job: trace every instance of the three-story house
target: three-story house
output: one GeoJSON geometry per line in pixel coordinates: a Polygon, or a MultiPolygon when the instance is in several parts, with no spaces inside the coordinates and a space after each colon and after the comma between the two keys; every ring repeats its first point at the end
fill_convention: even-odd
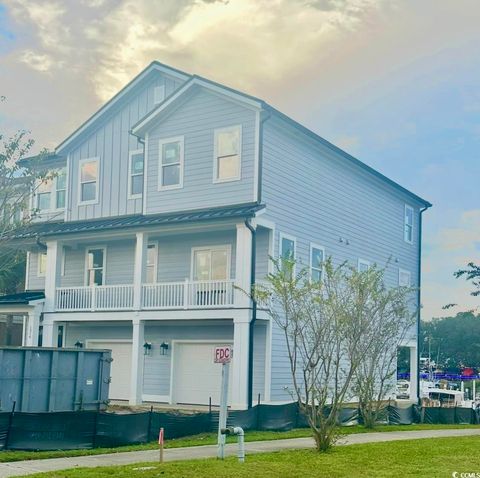
{"type": "MultiPolygon", "coordinates": [[[[252,282],[262,280],[271,268],[269,258],[290,254],[309,269],[313,278],[321,278],[324,257],[331,256],[336,263],[347,260],[363,268],[375,263],[385,265],[388,284],[420,285],[421,214],[430,204],[310,131],[261,100],[197,76],[154,62],[58,146],[44,163],[57,174],[53,180],[39,187],[31,202],[41,212],[35,223],[17,234],[17,244],[28,251],[25,293],[0,299],[0,312],[24,314],[23,344],[35,346],[110,348],[113,356],[110,398],[137,404],[144,402],[215,404],[219,402],[220,380],[219,365],[212,362],[214,344],[233,344],[234,356],[230,371],[230,401],[233,408],[245,408],[254,397],[266,403],[289,401],[290,370],[283,336],[264,309],[254,309],[248,295],[252,282]]],[[[417,373],[417,336],[414,330],[405,345],[411,348],[411,373],[417,373]]],[[[412,399],[418,395],[414,379],[411,386],[412,399]]]]}

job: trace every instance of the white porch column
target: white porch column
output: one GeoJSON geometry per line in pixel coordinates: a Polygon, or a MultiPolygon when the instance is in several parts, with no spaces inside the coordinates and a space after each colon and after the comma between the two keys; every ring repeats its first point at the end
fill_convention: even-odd
{"type": "Polygon", "coordinates": [[[55,299],[56,287],[58,286],[60,277],[62,258],[62,244],[57,241],[49,241],[46,243],[47,247],[46,272],[45,273],[45,312],[53,312],[55,308],[55,299]]]}
{"type": "Polygon", "coordinates": [[[24,331],[23,344],[25,346],[38,346],[39,324],[41,310],[41,306],[37,306],[30,309],[24,319],[25,323],[24,331]]]}
{"type": "Polygon", "coordinates": [[[148,243],[148,235],[143,232],[138,232],[136,235],[135,258],[134,273],[134,310],[140,310],[142,305],[142,285],[145,281],[146,275],[147,251],[148,243]]]}
{"type": "Polygon", "coordinates": [[[250,298],[246,295],[250,293],[251,264],[252,242],[252,236],[251,232],[244,223],[240,223],[235,226],[237,231],[236,238],[236,286],[242,290],[235,290],[235,304],[240,307],[249,307],[250,303],[250,298]]]}
{"type": "Polygon", "coordinates": [[[54,321],[48,321],[44,320],[42,324],[42,331],[43,329],[42,337],[42,347],[57,347],[57,338],[55,333],[56,329],[54,321]]]}
{"type": "Polygon", "coordinates": [[[413,345],[410,345],[409,349],[410,351],[410,400],[417,402],[419,396],[419,392],[417,388],[418,363],[417,350],[417,344],[413,345]]]}
{"type": "Polygon", "coordinates": [[[250,311],[245,311],[245,314],[240,317],[234,319],[233,365],[231,376],[231,382],[230,386],[231,396],[231,404],[233,408],[240,409],[245,409],[249,406],[247,402],[248,396],[248,367],[249,345],[249,333],[250,311]]]}
{"type": "Polygon", "coordinates": [[[144,321],[134,319],[132,323],[132,351],[130,396],[129,403],[131,405],[142,404],[143,380],[144,358],[144,348],[143,346],[145,341],[144,334],[144,321]]]}

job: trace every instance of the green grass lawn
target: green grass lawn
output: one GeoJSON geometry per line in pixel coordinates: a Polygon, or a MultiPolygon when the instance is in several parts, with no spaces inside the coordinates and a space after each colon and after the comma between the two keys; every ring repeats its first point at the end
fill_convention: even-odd
{"type": "MultiPolygon", "coordinates": [[[[8,462],[52,458],[94,455],[106,453],[114,453],[155,449],[159,448],[156,442],[152,442],[144,444],[125,446],[113,448],[102,448],[60,451],[62,450],[46,451],[0,451],[0,462],[8,462]]],[[[295,429],[284,432],[252,431],[246,432],[245,437],[246,441],[258,441],[306,437],[311,436],[309,429],[295,429]]],[[[216,444],[217,437],[215,433],[209,433],[189,437],[167,440],[165,444],[166,448],[172,448],[216,444]]],[[[480,428],[478,425],[444,425],[414,424],[412,425],[387,425],[379,426],[373,430],[377,432],[405,431],[433,429],[464,428],[480,428]]],[[[362,433],[366,433],[373,431],[360,426],[342,427],[342,434],[362,433]]],[[[236,438],[234,437],[228,437],[227,442],[235,443],[236,438]]]]}
{"type": "Polygon", "coordinates": [[[139,464],[115,467],[104,467],[92,469],[81,468],[44,474],[32,475],[33,477],[70,478],[98,478],[115,476],[115,478],[142,478],[165,477],[199,478],[206,477],[244,478],[329,477],[377,477],[381,478],[400,477],[451,477],[453,472],[464,473],[480,473],[480,436],[465,437],[426,439],[335,447],[330,453],[320,454],[313,450],[297,450],[247,456],[245,464],[241,464],[233,457],[222,462],[214,459],[184,461],[180,462],[139,464]]]}

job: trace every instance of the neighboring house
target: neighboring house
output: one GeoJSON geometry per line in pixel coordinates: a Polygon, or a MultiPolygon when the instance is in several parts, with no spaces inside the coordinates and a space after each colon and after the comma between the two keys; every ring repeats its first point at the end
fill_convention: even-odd
{"type": "MultiPolygon", "coordinates": [[[[269,271],[269,257],[290,253],[311,269],[312,278],[320,278],[324,258],[331,255],[336,263],[348,260],[364,269],[373,263],[388,264],[386,276],[390,285],[407,284],[420,285],[421,214],[430,204],[311,132],[261,100],[216,83],[154,62],[58,146],[49,160],[57,173],[56,179],[38,190],[32,205],[41,210],[39,222],[17,234],[18,245],[29,250],[25,297],[0,300],[0,313],[25,313],[23,341],[25,345],[101,348],[112,349],[113,357],[110,397],[137,404],[143,401],[206,404],[219,402],[220,370],[213,362],[214,344],[233,344],[234,353],[230,381],[230,403],[235,408],[245,408],[252,397],[267,403],[289,401],[290,372],[284,339],[263,309],[257,310],[254,323],[251,299],[243,292],[250,289],[252,276],[261,281],[269,271]],[[248,354],[253,339],[253,355],[248,354]]],[[[416,371],[417,339],[414,333],[405,345],[411,347],[412,373],[416,371]]]]}

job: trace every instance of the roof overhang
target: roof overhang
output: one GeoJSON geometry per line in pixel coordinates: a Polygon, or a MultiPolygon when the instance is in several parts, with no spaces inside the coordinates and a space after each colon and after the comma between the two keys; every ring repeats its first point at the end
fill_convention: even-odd
{"type": "Polygon", "coordinates": [[[45,298],[44,291],[31,291],[27,290],[19,293],[0,296],[0,313],[15,312],[15,311],[19,312],[26,309],[34,307],[39,304],[43,303],[45,298]]]}
{"type": "Polygon", "coordinates": [[[154,61],[138,75],[132,80],[93,115],[56,147],[55,152],[56,154],[60,154],[66,150],[73,142],[101,116],[105,114],[109,110],[134,88],[152,72],[157,71],[174,78],[185,81],[192,77],[190,75],[177,69],[168,66],[156,61],[154,61]]]}
{"type": "Polygon", "coordinates": [[[21,241],[25,243],[36,242],[40,238],[84,234],[93,232],[97,235],[103,232],[133,230],[143,229],[147,230],[157,227],[223,221],[231,219],[246,219],[254,217],[264,209],[264,205],[256,203],[249,203],[232,206],[226,206],[179,212],[143,215],[135,215],[111,217],[84,221],[76,221],[32,224],[25,228],[15,231],[13,238],[17,244],[21,241]]]}
{"type": "Polygon", "coordinates": [[[131,129],[131,133],[138,137],[143,138],[153,122],[159,120],[162,116],[166,114],[181,101],[191,92],[198,88],[203,88],[211,92],[225,97],[230,100],[252,109],[259,110],[263,107],[264,103],[262,100],[211,81],[207,79],[194,75],[185,84],[175,91],[161,103],[137,122],[131,129]]]}

